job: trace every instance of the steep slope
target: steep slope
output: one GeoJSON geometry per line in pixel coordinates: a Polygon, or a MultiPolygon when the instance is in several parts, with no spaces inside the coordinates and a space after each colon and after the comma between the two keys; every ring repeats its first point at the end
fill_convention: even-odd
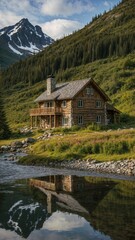
{"type": "Polygon", "coordinates": [[[135,34],[134,30],[135,28],[135,0],[123,0],[120,4],[111,11],[95,18],[93,21],[81,30],[61,40],[57,41],[52,45],[46,48],[45,50],[33,57],[28,58],[26,61],[16,64],[15,67],[20,70],[16,72],[14,71],[14,66],[3,74],[4,82],[5,85],[12,85],[20,81],[24,82],[28,82],[32,84],[41,81],[47,77],[47,75],[53,72],[55,75],[59,72],[63,73],[63,70],[92,62],[96,60],[114,56],[124,56],[134,51],[135,49],[135,40],[134,42],[135,34]],[[12,77],[8,77],[12,75],[12,77]],[[31,75],[33,76],[31,79],[31,75]]]}
{"type": "Polygon", "coordinates": [[[7,65],[5,64],[10,64],[10,60],[6,62],[6,57],[11,58],[9,59],[13,58],[13,62],[17,59],[23,58],[31,54],[34,54],[38,52],[47,46],[54,42],[54,40],[42,32],[42,30],[40,26],[34,26],[27,20],[29,19],[23,19],[20,21],[12,26],[6,27],[0,30],[0,49],[2,61],[1,63],[3,67],[7,65]]]}

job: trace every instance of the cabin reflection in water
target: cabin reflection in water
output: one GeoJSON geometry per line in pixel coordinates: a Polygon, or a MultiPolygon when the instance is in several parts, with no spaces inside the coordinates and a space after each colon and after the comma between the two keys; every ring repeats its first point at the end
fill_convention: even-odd
{"type": "Polygon", "coordinates": [[[50,213],[54,212],[57,208],[69,210],[71,212],[77,212],[81,214],[82,215],[87,214],[85,215],[92,213],[98,204],[113,187],[114,187],[115,183],[112,181],[107,181],[104,185],[102,181],[91,182],[91,180],[89,183],[89,178],[85,177],[70,176],[59,175],[55,175],[53,176],[47,176],[29,180],[30,184],[31,185],[37,188],[43,192],[46,195],[47,199],[47,209],[48,213],[50,213]]]}

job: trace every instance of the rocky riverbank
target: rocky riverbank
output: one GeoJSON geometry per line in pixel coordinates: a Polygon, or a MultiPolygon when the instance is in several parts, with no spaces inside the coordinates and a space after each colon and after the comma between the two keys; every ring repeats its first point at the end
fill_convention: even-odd
{"type": "Polygon", "coordinates": [[[12,143],[8,145],[4,145],[0,146],[0,153],[15,152],[26,152],[28,147],[29,146],[36,141],[34,138],[27,138],[24,140],[20,141],[16,141],[10,142],[12,143]]]}
{"type": "MultiPolygon", "coordinates": [[[[54,161],[56,160],[51,161],[51,160],[43,163],[47,167],[56,168],[60,168],[76,170],[90,171],[93,172],[93,171],[103,173],[108,173],[120,175],[135,176],[135,159],[116,161],[101,162],[94,160],[84,160],[78,159],[80,160],[72,160],[54,161]]],[[[7,152],[9,153],[3,153],[1,158],[4,160],[15,161],[17,162],[20,158],[21,157],[26,156],[26,154],[22,152],[22,153],[23,154],[14,152],[15,153],[11,153],[7,152]]]]}
{"type": "MultiPolygon", "coordinates": [[[[57,160],[42,161],[42,163],[41,164],[46,166],[49,167],[62,168],[78,170],[90,171],[94,171],[98,172],[115,174],[119,174],[131,176],[135,176],[135,159],[124,160],[118,161],[113,161],[101,162],[94,160],[89,159],[87,160],[78,159],[80,160],[73,159],[75,160],[71,160],[55,161],[57,160]]],[[[13,142],[9,145],[4,145],[0,147],[0,153],[2,153],[3,157],[1,157],[5,160],[18,161],[18,156],[19,158],[21,157],[21,153],[23,153],[22,156],[25,156],[24,152],[25,153],[27,154],[27,150],[30,145],[37,141],[49,139],[51,135],[44,135],[37,139],[31,138],[26,138],[25,140],[21,141],[17,141],[13,142]]],[[[27,158],[29,158],[28,155],[27,158]]],[[[38,160],[38,155],[37,158],[38,160]]]]}
{"type": "Polygon", "coordinates": [[[135,160],[133,159],[129,160],[125,160],[117,161],[99,162],[95,160],[70,160],[72,161],[67,160],[61,162],[57,161],[52,161],[47,164],[50,167],[57,167],[63,168],[80,170],[89,171],[93,171],[105,173],[118,174],[131,176],[135,176],[135,160]]]}

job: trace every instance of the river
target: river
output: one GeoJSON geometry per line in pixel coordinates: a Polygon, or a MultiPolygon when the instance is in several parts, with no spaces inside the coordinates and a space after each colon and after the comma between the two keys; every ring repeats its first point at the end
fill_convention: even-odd
{"type": "Polygon", "coordinates": [[[77,171],[64,169],[54,169],[44,167],[22,166],[18,165],[15,161],[8,161],[10,155],[4,156],[0,155],[0,240],[18,240],[22,239],[35,240],[105,240],[129,240],[134,239],[135,233],[135,179],[129,177],[119,176],[119,179],[115,176],[106,175],[81,171],[77,171]]]}

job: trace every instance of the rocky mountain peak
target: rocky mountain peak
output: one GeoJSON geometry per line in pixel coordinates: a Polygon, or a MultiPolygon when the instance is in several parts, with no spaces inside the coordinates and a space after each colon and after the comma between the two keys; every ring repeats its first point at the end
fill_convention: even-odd
{"type": "Polygon", "coordinates": [[[37,53],[47,46],[53,43],[54,41],[52,38],[45,34],[43,32],[41,27],[37,25],[35,26],[32,25],[27,18],[24,18],[22,19],[14,25],[6,27],[0,30],[0,43],[3,43],[4,41],[4,47],[6,46],[7,49],[5,49],[10,51],[8,52],[12,52],[15,54],[19,55],[26,56],[30,54],[34,54],[37,53]]]}

